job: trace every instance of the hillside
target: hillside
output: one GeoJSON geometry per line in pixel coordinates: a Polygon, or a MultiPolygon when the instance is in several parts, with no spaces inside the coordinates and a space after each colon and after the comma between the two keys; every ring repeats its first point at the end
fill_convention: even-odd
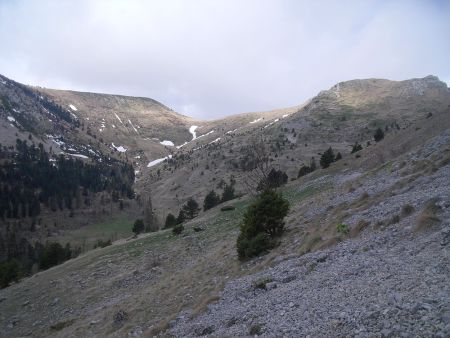
{"type": "Polygon", "coordinates": [[[450,192],[447,182],[450,178],[450,121],[447,115],[421,121],[421,128],[412,133],[405,129],[369,149],[363,149],[360,159],[352,158],[289,183],[282,191],[292,205],[286,224],[287,228],[279,246],[267,255],[242,264],[237,261],[234,246],[242,213],[249,200],[245,198],[232,201],[235,211],[223,212],[217,206],[187,224],[184,236],[175,236],[169,231],[144,235],[135,240],[117,242],[112,246],[90,252],[0,291],[0,300],[2,336],[136,336],[211,336],[260,334],[269,337],[282,332],[289,336],[314,335],[380,335],[446,336],[450,331],[448,324],[450,294],[448,263],[450,192]],[[366,171],[361,162],[377,151],[384,151],[398,144],[399,140],[420,142],[405,153],[366,171]],[[340,223],[348,224],[350,231],[348,235],[337,232],[336,225],[340,223]],[[203,231],[194,231],[194,227],[201,227],[203,231]],[[443,131],[436,131],[437,124],[443,131]]]}
{"type": "MultiPolygon", "coordinates": [[[[449,247],[450,243],[450,91],[436,76],[398,82],[374,79],[349,81],[337,84],[300,106],[268,112],[242,114],[215,121],[197,121],[180,115],[152,99],[29,88],[2,77],[0,113],[5,162],[18,166],[15,139],[43,142],[39,163],[60,153],[86,155],[80,162],[90,166],[121,160],[139,172],[133,186],[138,196],[152,195],[154,211],[161,223],[169,211],[175,214],[190,196],[201,203],[207,192],[234,181],[237,198],[213,208],[186,222],[184,232],[177,236],[167,229],[131,238],[131,223],[143,214],[142,202],[134,197],[119,209],[119,200],[104,202],[110,191],[99,192],[93,205],[74,210],[71,217],[68,209],[57,211],[45,210],[51,219],[70,223],[70,230],[57,223],[49,239],[78,243],[99,238],[116,240],[112,245],[88,251],[48,270],[38,272],[0,291],[0,336],[54,336],[58,337],[129,336],[267,336],[428,336],[445,337],[450,335],[449,247]],[[290,202],[285,231],[278,246],[265,255],[245,262],[237,261],[236,240],[244,211],[252,200],[244,186],[254,176],[255,139],[264,141],[270,166],[288,173],[288,182],[279,189],[290,202]],[[314,157],[318,163],[321,154],[330,146],[342,155],[341,160],[298,177],[299,169],[314,157]],[[384,138],[375,143],[373,136],[377,128],[384,130],[384,138]],[[361,151],[350,153],[356,141],[363,147],[361,151]],[[221,211],[223,205],[233,205],[235,210],[221,211]],[[161,140],[172,141],[174,146],[160,144],[161,140]],[[342,223],[348,231],[338,231],[342,223]]],[[[3,218],[2,230],[28,220],[3,218]]]]}

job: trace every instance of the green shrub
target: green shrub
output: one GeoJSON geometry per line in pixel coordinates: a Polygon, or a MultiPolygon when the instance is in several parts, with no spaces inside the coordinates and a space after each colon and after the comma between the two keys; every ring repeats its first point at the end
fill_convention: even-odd
{"type": "Polygon", "coordinates": [[[273,248],[274,244],[270,238],[266,233],[258,233],[255,237],[247,238],[241,233],[238,237],[237,242],[237,246],[238,256],[242,261],[242,259],[254,257],[266,252],[273,248]]]}
{"type": "Polygon", "coordinates": [[[246,210],[243,221],[240,226],[240,234],[237,240],[237,248],[239,259],[243,259],[256,256],[273,248],[274,244],[272,240],[274,237],[279,235],[283,232],[284,226],[283,218],[286,216],[289,209],[289,202],[282,197],[281,193],[278,193],[273,190],[264,190],[257,198],[246,210]]]}
{"type": "Polygon", "coordinates": [[[271,282],[272,282],[272,278],[268,277],[264,277],[264,278],[259,279],[253,282],[253,287],[256,289],[266,289],[266,285],[271,282]]]}
{"type": "Polygon", "coordinates": [[[182,224],[179,224],[175,225],[172,229],[173,234],[177,235],[182,234],[180,233],[184,230],[184,226],[182,224]]]}
{"type": "Polygon", "coordinates": [[[347,224],[342,223],[337,225],[337,229],[338,233],[344,234],[348,234],[349,232],[349,228],[347,224]]]}

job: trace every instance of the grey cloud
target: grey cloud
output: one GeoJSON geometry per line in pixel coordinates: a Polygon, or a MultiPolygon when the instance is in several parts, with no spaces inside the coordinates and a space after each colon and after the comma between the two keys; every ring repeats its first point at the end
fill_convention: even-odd
{"type": "Polygon", "coordinates": [[[182,113],[202,118],[211,118],[247,111],[259,111],[295,105],[340,81],[356,78],[377,77],[395,79],[403,79],[434,74],[445,80],[450,79],[447,57],[450,52],[450,4],[445,1],[277,1],[252,0],[242,1],[208,0],[112,1],[25,0],[19,1],[0,2],[0,72],[21,82],[50,87],[152,97],[182,113]]]}

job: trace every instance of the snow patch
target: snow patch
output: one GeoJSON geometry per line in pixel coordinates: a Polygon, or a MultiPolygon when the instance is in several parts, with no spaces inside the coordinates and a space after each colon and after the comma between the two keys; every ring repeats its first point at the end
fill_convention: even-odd
{"type": "Polygon", "coordinates": [[[174,144],[173,142],[168,140],[165,140],[159,143],[165,146],[172,146],[173,148],[174,144]]]}
{"type": "Polygon", "coordinates": [[[189,131],[193,136],[192,140],[195,140],[197,138],[196,133],[196,129],[199,127],[197,126],[191,126],[189,129],[189,131]]]}
{"type": "Polygon", "coordinates": [[[282,118],[285,118],[289,116],[289,114],[286,114],[282,115],[282,118]]]}
{"type": "Polygon", "coordinates": [[[154,160],[148,163],[147,167],[151,167],[156,165],[166,160],[167,159],[171,159],[172,157],[172,155],[168,155],[168,156],[154,160]]]}
{"type": "Polygon", "coordinates": [[[237,128],[233,130],[231,130],[226,132],[225,134],[230,134],[235,132],[239,129],[237,128]]]}
{"type": "Polygon", "coordinates": [[[133,158],[137,159],[140,159],[141,157],[142,156],[138,155],[133,158]]]}
{"type": "Polygon", "coordinates": [[[69,103],[69,107],[74,111],[77,111],[78,110],[74,105],[70,104],[69,103]]]}
{"type": "Polygon", "coordinates": [[[258,122],[262,120],[264,118],[259,118],[255,120],[250,122],[250,124],[253,124],[258,122]]]}
{"type": "Polygon", "coordinates": [[[8,116],[7,119],[11,122],[15,122],[16,121],[14,117],[10,116],[8,116]]]}
{"type": "Polygon", "coordinates": [[[113,128],[117,128],[116,127],[113,123],[112,126],[113,128]]]}
{"type": "Polygon", "coordinates": [[[112,147],[118,151],[121,152],[125,152],[128,150],[122,146],[115,146],[113,142],[112,144],[112,147]]]}

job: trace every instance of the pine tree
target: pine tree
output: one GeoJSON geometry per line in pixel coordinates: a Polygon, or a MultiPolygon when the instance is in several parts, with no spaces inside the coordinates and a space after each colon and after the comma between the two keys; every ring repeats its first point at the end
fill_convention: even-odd
{"type": "Polygon", "coordinates": [[[289,202],[282,197],[281,193],[278,193],[273,190],[264,190],[257,198],[246,210],[242,224],[240,226],[240,234],[237,240],[237,249],[239,258],[244,259],[256,256],[272,247],[273,243],[271,239],[279,235],[283,232],[284,226],[283,218],[286,216],[289,209],[289,202]]]}
{"type": "Polygon", "coordinates": [[[198,203],[191,197],[192,198],[189,198],[187,202],[183,205],[182,209],[185,215],[186,219],[191,219],[195,218],[200,210],[198,203]]]}
{"type": "Polygon", "coordinates": [[[142,232],[144,231],[145,227],[144,223],[142,219],[138,219],[134,222],[132,230],[135,234],[136,236],[142,232]]]}
{"type": "Polygon", "coordinates": [[[374,140],[377,142],[381,141],[384,137],[384,133],[382,129],[379,127],[376,131],[374,135],[374,140]]]}
{"type": "Polygon", "coordinates": [[[221,202],[226,202],[235,198],[235,192],[234,185],[232,184],[226,184],[223,191],[221,199],[221,202]]]}
{"type": "Polygon", "coordinates": [[[320,159],[320,163],[321,167],[325,169],[325,168],[329,167],[330,164],[334,162],[335,158],[334,153],[331,147],[329,147],[322,155],[320,159]]]}
{"type": "Polygon", "coordinates": [[[352,148],[351,154],[352,154],[359,151],[363,149],[361,145],[357,142],[356,141],[352,148]]]}
{"type": "Polygon", "coordinates": [[[166,218],[165,224],[164,228],[167,229],[167,228],[171,228],[177,224],[177,220],[175,216],[173,214],[169,213],[166,218]]]}
{"type": "Polygon", "coordinates": [[[214,207],[220,203],[220,198],[216,193],[214,190],[211,190],[205,197],[203,205],[204,212],[205,211],[214,207]]]}
{"type": "Polygon", "coordinates": [[[342,157],[342,156],[340,152],[338,152],[335,158],[335,161],[337,161],[343,158],[342,157]]]}

